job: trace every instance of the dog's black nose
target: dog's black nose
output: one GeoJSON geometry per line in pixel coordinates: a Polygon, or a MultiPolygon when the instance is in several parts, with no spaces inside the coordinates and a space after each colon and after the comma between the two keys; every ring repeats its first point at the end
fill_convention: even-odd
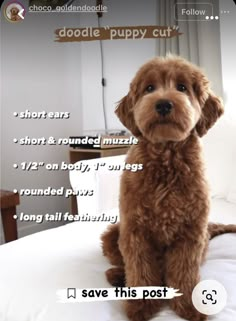
{"type": "Polygon", "coordinates": [[[160,115],[164,116],[170,113],[173,106],[173,103],[171,101],[165,100],[161,100],[157,102],[156,106],[156,110],[160,115]]]}

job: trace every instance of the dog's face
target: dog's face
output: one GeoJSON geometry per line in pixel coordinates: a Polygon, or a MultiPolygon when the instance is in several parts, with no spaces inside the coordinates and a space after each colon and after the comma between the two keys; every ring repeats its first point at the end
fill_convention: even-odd
{"type": "Polygon", "coordinates": [[[19,9],[16,7],[12,7],[10,11],[12,16],[17,16],[19,12],[19,9]]]}
{"type": "Polygon", "coordinates": [[[209,84],[207,79],[200,69],[179,57],[168,57],[166,58],[155,58],[144,65],[137,73],[130,86],[130,92],[120,102],[116,110],[116,113],[124,125],[136,136],[142,136],[153,143],[171,141],[180,141],[185,139],[195,128],[199,136],[203,136],[223,112],[223,107],[221,101],[210,91],[209,84]]]}

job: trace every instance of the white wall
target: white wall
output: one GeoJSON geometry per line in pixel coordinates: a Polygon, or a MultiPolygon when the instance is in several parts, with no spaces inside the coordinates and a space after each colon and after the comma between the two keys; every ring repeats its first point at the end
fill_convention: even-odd
{"type": "MultiPolygon", "coordinates": [[[[108,125],[108,129],[121,128],[121,125],[114,113],[116,102],[122,98],[128,91],[130,83],[138,67],[147,60],[155,56],[155,48],[156,44],[154,39],[147,39],[145,40],[109,40],[103,41],[105,66],[104,75],[107,81],[105,100],[107,111],[108,125]]],[[[98,41],[82,42],[82,89],[83,95],[82,99],[83,107],[83,125],[85,130],[104,129],[102,102],[101,71],[100,49],[98,41]]],[[[101,19],[101,26],[125,26],[152,25],[156,24],[156,0],[142,1],[132,0],[128,1],[106,0],[103,3],[108,6],[108,12],[101,19]]],[[[91,26],[98,27],[97,16],[93,14],[82,14],[81,27],[91,26]]],[[[80,3],[94,4],[94,1],[90,0],[86,1],[85,0],[80,3]]]]}
{"type": "MultiPolygon", "coordinates": [[[[69,187],[68,171],[49,172],[44,169],[34,172],[26,172],[12,167],[14,163],[19,164],[24,161],[43,161],[49,163],[59,163],[63,161],[69,162],[68,152],[69,146],[24,146],[13,143],[13,138],[20,138],[25,136],[34,137],[65,137],[80,134],[82,126],[81,88],[81,56],[79,43],[54,43],[54,30],[59,27],[79,25],[79,14],[44,14],[28,13],[23,22],[15,24],[7,22],[1,13],[1,31],[2,49],[1,62],[2,66],[1,79],[2,83],[1,106],[1,188],[10,190],[24,188],[45,188],[49,186],[57,188],[62,186],[69,187]],[[13,112],[21,112],[27,109],[34,111],[68,111],[71,115],[70,120],[24,120],[13,117],[13,112]]],[[[62,197],[42,197],[22,196],[21,204],[18,208],[18,213],[22,211],[29,214],[42,214],[69,211],[69,200],[62,197]]],[[[21,236],[46,227],[32,223],[26,223],[18,222],[19,234],[21,236]]],[[[56,226],[57,222],[53,224],[47,226],[56,226]]],[[[24,1],[26,8],[28,1],[24,1]]]]}
{"type": "Polygon", "coordinates": [[[235,80],[235,64],[236,43],[235,39],[236,21],[236,6],[232,0],[220,0],[220,11],[222,11],[220,18],[220,24],[221,28],[220,37],[221,41],[222,63],[223,86],[225,105],[225,114],[231,118],[236,119],[236,112],[235,103],[236,99],[235,80]],[[225,11],[230,13],[222,13],[225,11]]]}

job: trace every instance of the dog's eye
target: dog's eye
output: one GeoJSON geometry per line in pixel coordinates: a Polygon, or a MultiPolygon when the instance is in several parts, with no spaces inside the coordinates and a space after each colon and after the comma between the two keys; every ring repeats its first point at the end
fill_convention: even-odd
{"type": "Polygon", "coordinates": [[[154,91],[155,89],[156,88],[152,85],[148,85],[145,90],[146,92],[150,93],[154,91]]]}
{"type": "Polygon", "coordinates": [[[187,91],[187,89],[185,85],[181,84],[177,84],[177,90],[181,92],[183,92],[187,91]]]}

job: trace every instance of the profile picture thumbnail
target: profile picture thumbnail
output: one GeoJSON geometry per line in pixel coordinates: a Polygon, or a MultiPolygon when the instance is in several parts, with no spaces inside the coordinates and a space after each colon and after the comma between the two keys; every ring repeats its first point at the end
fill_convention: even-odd
{"type": "Polygon", "coordinates": [[[17,2],[10,2],[5,6],[4,13],[6,18],[9,22],[13,22],[14,23],[19,22],[23,20],[25,15],[25,9],[23,5],[21,3],[17,2]]]}

